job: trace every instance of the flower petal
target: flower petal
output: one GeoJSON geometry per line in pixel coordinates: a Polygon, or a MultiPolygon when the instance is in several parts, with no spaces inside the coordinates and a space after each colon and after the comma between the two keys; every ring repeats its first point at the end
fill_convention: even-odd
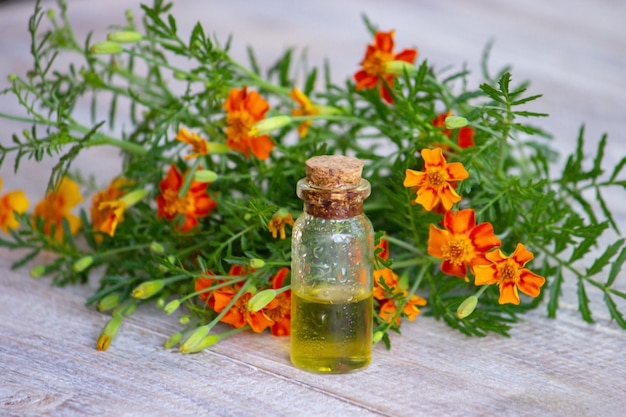
{"type": "Polygon", "coordinates": [[[523,293],[532,297],[536,297],[539,295],[541,286],[543,286],[545,282],[545,278],[534,273],[527,269],[521,269],[518,276],[517,285],[523,293]]]}
{"type": "Polygon", "coordinates": [[[417,56],[417,50],[413,49],[409,49],[407,48],[402,51],[394,56],[393,59],[397,61],[402,61],[410,63],[414,63],[415,60],[417,56]]]}
{"type": "Polygon", "coordinates": [[[517,264],[521,268],[528,262],[534,258],[533,254],[529,251],[526,248],[522,243],[518,243],[514,252],[511,257],[517,264]]]}
{"type": "Polygon", "coordinates": [[[431,186],[422,186],[417,192],[417,197],[415,201],[417,204],[421,204],[425,210],[430,211],[434,208],[437,203],[439,202],[440,198],[439,194],[435,188],[431,186]]]}
{"type": "Polygon", "coordinates": [[[498,269],[497,265],[493,263],[489,265],[477,265],[472,268],[475,276],[475,285],[479,286],[493,284],[497,283],[499,280],[498,273],[498,269]]]}
{"type": "Polygon", "coordinates": [[[245,99],[244,106],[245,110],[247,110],[249,114],[251,114],[255,121],[259,121],[265,117],[265,113],[269,110],[269,104],[255,91],[251,91],[245,99]]]}
{"type": "Polygon", "coordinates": [[[422,171],[417,171],[409,169],[406,169],[405,174],[405,178],[403,183],[404,187],[419,187],[423,185],[427,178],[426,173],[422,171]]]}
{"type": "Polygon", "coordinates": [[[395,31],[391,30],[393,31],[387,32],[381,32],[383,31],[376,32],[374,42],[376,49],[388,53],[392,53],[394,46],[394,39],[395,31]]]}
{"type": "Polygon", "coordinates": [[[469,173],[468,173],[460,162],[452,162],[454,163],[449,163],[445,165],[444,172],[446,173],[448,181],[459,181],[465,179],[469,177],[469,173]]]}
{"type": "Polygon", "coordinates": [[[509,303],[519,305],[520,301],[517,288],[513,280],[504,280],[499,284],[500,291],[499,304],[504,304],[509,303]]]}
{"type": "Polygon", "coordinates": [[[251,138],[251,142],[250,145],[253,153],[258,159],[263,160],[269,158],[271,152],[274,147],[274,143],[272,141],[269,136],[265,135],[266,136],[262,136],[251,138]]]}
{"type": "Polygon", "coordinates": [[[450,233],[446,230],[440,229],[431,224],[430,225],[428,243],[428,254],[437,258],[443,258],[443,253],[442,249],[445,244],[449,241],[450,237],[450,233]]]}
{"type": "Polygon", "coordinates": [[[23,191],[11,191],[4,196],[3,199],[9,206],[12,210],[17,212],[21,214],[25,213],[29,205],[29,201],[23,191]]]}
{"type": "Polygon", "coordinates": [[[475,214],[474,210],[470,209],[463,209],[465,210],[460,210],[455,213],[451,211],[449,211],[445,214],[443,222],[445,228],[453,234],[457,234],[462,235],[467,234],[471,229],[475,227],[475,214]]]}
{"type": "Polygon", "coordinates": [[[453,204],[460,201],[461,197],[454,189],[451,185],[446,183],[442,188],[439,193],[439,197],[446,211],[448,211],[452,208],[453,204]]]}
{"type": "Polygon", "coordinates": [[[446,274],[459,277],[465,279],[467,275],[467,268],[465,264],[456,265],[452,263],[447,260],[444,260],[441,265],[441,270],[446,274]]]}
{"type": "Polygon", "coordinates": [[[500,240],[496,237],[494,233],[493,227],[490,223],[486,222],[478,225],[471,230],[469,234],[469,237],[476,251],[481,252],[486,252],[496,247],[499,247],[501,244],[500,240]]]}
{"type": "Polygon", "coordinates": [[[443,155],[442,149],[437,147],[433,149],[428,149],[426,148],[421,151],[421,155],[425,162],[425,170],[429,168],[438,167],[442,168],[446,165],[446,161],[443,155]]]}

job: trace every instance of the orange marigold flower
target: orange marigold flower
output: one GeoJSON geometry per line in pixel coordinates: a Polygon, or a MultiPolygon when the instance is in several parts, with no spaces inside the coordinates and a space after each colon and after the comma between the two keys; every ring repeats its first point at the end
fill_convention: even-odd
{"type": "Polygon", "coordinates": [[[50,236],[54,224],[54,239],[58,241],[62,241],[64,236],[62,221],[64,218],[68,223],[70,232],[72,235],[76,234],[82,225],[80,218],[73,214],[69,213],[72,208],[83,201],[78,184],[74,181],[65,176],[57,188],[47,193],[45,198],[36,205],[33,214],[33,222],[38,218],[44,219],[44,233],[50,236]]]}
{"type": "Polygon", "coordinates": [[[257,136],[253,137],[249,136],[249,131],[253,124],[265,118],[265,114],[269,109],[269,104],[255,91],[247,93],[247,86],[241,89],[233,88],[230,92],[229,96],[223,106],[227,113],[226,121],[227,125],[226,131],[227,139],[227,144],[231,149],[243,153],[247,158],[251,153],[257,158],[263,160],[268,158],[274,146],[273,142],[268,135],[257,136]]]}
{"type": "Polygon", "coordinates": [[[196,132],[190,132],[184,128],[180,128],[180,129],[175,139],[187,144],[191,146],[192,150],[191,153],[185,156],[184,159],[191,159],[195,158],[199,156],[207,155],[209,152],[208,142],[204,139],[200,137],[196,132]]]}
{"type": "MultiPolygon", "coordinates": [[[[474,129],[469,126],[465,126],[458,129],[457,138],[457,143],[460,148],[464,149],[475,145],[474,140],[474,129]]],[[[445,122],[446,118],[452,115],[452,111],[448,111],[437,116],[432,122],[433,126],[442,128],[445,127],[445,122]]],[[[445,129],[441,132],[450,139],[452,136],[452,131],[449,129],[445,129]]],[[[444,145],[440,145],[443,149],[449,151],[449,147],[444,145]]]]}
{"type": "Polygon", "coordinates": [[[361,63],[362,69],[356,72],[354,75],[357,90],[365,88],[371,89],[378,86],[381,97],[388,103],[392,103],[393,99],[389,90],[385,83],[391,88],[393,85],[394,75],[387,70],[386,64],[393,61],[401,61],[413,64],[417,56],[417,51],[414,49],[405,49],[399,53],[394,55],[393,51],[394,47],[394,31],[384,32],[379,31],[375,35],[373,43],[367,46],[365,57],[361,63]]]}
{"type": "Polygon", "coordinates": [[[217,204],[207,193],[208,183],[200,182],[192,180],[188,191],[185,196],[180,197],[179,192],[184,182],[184,177],[178,170],[175,165],[172,164],[166,178],[160,182],[159,187],[161,193],[156,199],[158,208],[157,215],[171,221],[179,214],[184,216],[185,220],[179,231],[185,232],[189,231],[199,223],[198,218],[207,216],[216,208],[217,204]]]}
{"type": "MultiPolygon", "coordinates": [[[[407,298],[408,292],[401,288],[398,276],[389,268],[378,269],[373,271],[374,282],[373,297],[379,302],[379,317],[390,324],[397,311],[398,306],[407,298]]],[[[421,312],[418,307],[426,305],[426,300],[414,294],[405,302],[401,314],[396,316],[394,324],[400,326],[401,315],[405,316],[412,322],[421,312]]],[[[388,241],[382,238],[376,248],[383,248],[379,255],[382,259],[387,260],[389,256],[388,241]]]]}
{"type": "Polygon", "coordinates": [[[294,220],[291,214],[285,209],[281,208],[275,213],[271,219],[268,224],[268,228],[271,233],[273,238],[277,238],[279,234],[281,240],[286,238],[285,226],[287,225],[294,226],[294,220]]]}
{"type": "MultiPolygon", "coordinates": [[[[300,108],[292,110],[292,116],[312,116],[320,114],[319,108],[311,102],[307,96],[298,88],[294,87],[290,94],[290,95],[296,102],[300,107],[300,108]]],[[[311,124],[312,124],[312,120],[306,120],[301,123],[297,129],[300,137],[303,138],[305,137],[311,124]]]]}
{"type": "MultiPolygon", "coordinates": [[[[276,295],[276,298],[269,305],[265,307],[265,314],[275,323],[270,326],[271,335],[278,336],[285,336],[290,334],[291,306],[291,290],[287,290],[276,295]]],[[[285,280],[289,273],[289,269],[283,266],[271,279],[271,288],[277,290],[286,286],[285,284],[285,280]]]]}
{"type": "Polygon", "coordinates": [[[441,269],[444,273],[466,279],[468,265],[472,268],[477,265],[486,265],[490,263],[485,256],[489,250],[500,246],[501,242],[494,234],[493,226],[487,222],[476,225],[474,209],[465,209],[457,212],[449,211],[445,214],[443,221],[444,229],[440,229],[431,224],[429,233],[428,246],[428,254],[437,258],[443,259],[441,269]]]}
{"type": "MultiPolygon", "coordinates": [[[[249,292],[246,292],[237,299],[235,303],[227,312],[220,321],[229,324],[235,328],[240,328],[249,325],[254,332],[260,333],[268,327],[275,324],[273,320],[266,314],[266,309],[275,307],[271,304],[277,303],[275,299],[267,307],[256,312],[252,312],[247,308],[248,302],[253,294],[249,292]]],[[[240,282],[234,285],[222,287],[215,290],[209,300],[209,305],[216,313],[221,313],[232,300],[244,283],[240,282]]],[[[238,266],[230,269],[229,275],[245,275],[248,271],[238,266]]]]}
{"type": "Polygon", "coordinates": [[[524,267],[529,261],[533,259],[533,254],[525,248],[526,247],[519,242],[514,252],[510,257],[505,256],[500,249],[487,253],[486,258],[492,263],[488,265],[478,265],[474,268],[475,280],[475,285],[481,285],[498,284],[500,291],[499,304],[511,303],[518,305],[520,302],[518,289],[525,294],[535,298],[539,295],[541,286],[545,284],[545,278],[534,273],[524,267]]]}
{"type": "MultiPolygon", "coordinates": [[[[19,225],[19,223],[15,217],[14,212],[21,214],[25,213],[28,207],[29,202],[23,191],[19,190],[15,191],[11,191],[0,198],[0,229],[7,234],[9,229],[16,229],[19,225]]],[[[2,190],[3,184],[2,178],[0,178],[0,191],[2,190]]]]}
{"type": "Polygon", "coordinates": [[[428,149],[423,149],[421,153],[424,163],[423,171],[415,171],[407,168],[404,183],[404,187],[417,187],[417,197],[414,202],[423,206],[425,210],[430,211],[440,202],[444,207],[446,211],[451,209],[452,205],[461,200],[461,197],[456,191],[451,183],[468,178],[469,174],[460,162],[447,163],[440,147],[432,150],[428,149]]]}
{"type": "MultiPolygon", "coordinates": [[[[374,290],[373,295],[380,305],[379,315],[385,322],[390,323],[395,315],[399,305],[407,298],[408,292],[400,287],[399,278],[390,268],[379,269],[374,271],[374,290]]],[[[414,294],[413,293],[406,301],[402,309],[402,314],[412,321],[421,313],[419,307],[426,305],[426,300],[414,294]]],[[[399,314],[395,320],[394,324],[399,327],[401,318],[399,314]]]]}
{"type": "MultiPolygon", "coordinates": [[[[114,207],[101,207],[101,204],[113,202],[117,200],[127,192],[126,188],[134,183],[133,182],[124,178],[114,178],[106,189],[98,192],[92,197],[92,204],[90,210],[93,230],[101,231],[110,235],[113,236],[115,227],[112,227],[112,221],[111,214],[116,212],[114,207]]],[[[102,236],[97,234],[95,237],[96,241],[102,241],[102,236]]]]}

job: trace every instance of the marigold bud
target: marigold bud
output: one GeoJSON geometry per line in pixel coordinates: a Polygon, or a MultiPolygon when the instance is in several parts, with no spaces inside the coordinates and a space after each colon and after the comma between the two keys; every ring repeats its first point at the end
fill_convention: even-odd
{"type": "Polygon", "coordinates": [[[249,264],[251,268],[255,269],[259,269],[265,266],[265,262],[261,259],[255,258],[252,259],[251,258],[249,264]]]}
{"type": "Polygon", "coordinates": [[[373,333],[373,338],[372,340],[373,344],[376,344],[381,341],[384,335],[384,332],[380,331],[377,331],[373,333]]]}
{"type": "Polygon", "coordinates": [[[142,35],[140,33],[133,31],[119,31],[115,32],[112,32],[107,35],[107,40],[110,41],[120,43],[134,43],[138,42],[142,39],[142,35]]]}
{"type": "Polygon", "coordinates": [[[253,137],[265,135],[273,131],[281,128],[291,123],[292,119],[291,117],[284,115],[280,115],[278,116],[272,117],[261,120],[253,124],[250,128],[248,134],[249,136],[253,137]]]}
{"type": "Polygon", "coordinates": [[[190,316],[188,315],[184,315],[180,316],[178,321],[179,321],[180,324],[185,325],[189,323],[190,321],[190,316]]]}
{"type": "Polygon", "coordinates": [[[405,72],[410,74],[416,70],[415,66],[411,63],[403,61],[398,60],[385,63],[385,72],[391,74],[399,75],[403,75],[405,72]]]}
{"type": "Polygon", "coordinates": [[[104,327],[101,333],[98,338],[96,348],[99,351],[106,351],[112,341],[116,335],[118,331],[122,321],[122,315],[114,315],[107,323],[104,327]]]}
{"type": "Polygon", "coordinates": [[[46,13],[49,19],[54,20],[56,16],[56,13],[54,9],[48,9],[46,13]]]}
{"type": "Polygon", "coordinates": [[[167,350],[172,348],[179,343],[182,338],[183,334],[179,332],[172,335],[165,341],[164,346],[167,350]]]}
{"type": "Polygon", "coordinates": [[[119,305],[120,298],[119,294],[110,294],[101,299],[98,304],[97,307],[99,311],[103,312],[111,310],[115,308],[119,305]]]}
{"type": "Polygon", "coordinates": [[[37,266],[36,266],[30,270],[30,276],[33,278],[39,278],[44,275],[45,275],[46,271],[46,267],[43,265],[39,265],[37,266]]]}
{"type": "Polygon", "coordinates": [[[210,334],[203,338],[199,343],[182,353],[197,353],[205,349],[218,343],[222,338],[218,335],[210,334]]]}
{"type": "Polygon", "coordinates": [[[126,303],[128,304],[124,304],[117,307],[113,310],[112,315],[128,316],[132,314],[136,309],[137,305],[134,303],[126,303]]]}
{"type": "Polygon", "coordinates": [[[447,130],[448,129],[455,129],[467,126],[468,122],[466,118],[459,116],[448,116],[445,120],[444,124],[447,130]]]}
{"type": "Polygon", "coordinates": [[[459,319],[463,319],[470,315],[474,311],[478,301],[478,297],[473,295],[466,298],[457,309],[457,316],[459,319]]]}
{"type": "Polygon", "coordinates": [[[175,70],[173,74],[174,78],[178,80],[187,80],[190,78],[190,74],[186,72],[178,70],[175,70]]]}
{"type": "Polygon", "coordinates": [[[134,205],[143,199],[143,198],[148,192],[144,189],[136,189],[131,191],[120,197],[119,201],[123,202],[126,207],[130,207],[134,205]]]}
{"type": "Polygon", "coordinates": [[[159,279],[144,282],[140,284],[133,290],[131,295],[135,298],[144,300],[151,297],[161,291],[165,285],[163,280],[159,279]]]}
{"type": "Polygon", "coordinates": [[[76,272],[82,272],[91,266],[93,262],[93,257],[91,256],[86,256],[81,258],[74,262],[73,266],[73,270],[76,272]]]}
{"type": "Polygon", "coordinates": [[[98,42],[91,46],[90,51],[93,54],[114,54],[118,53],[122,51],[122,47],[119,43],[110,41],[101,41],[103,42],[98,42]]]}
{"type": "Polygon", "coordinates": [[[151,242],[150,247],[150,251],[154,252],[155,253],[161,254],[165,252],[163,245],[157,242],[151,242]]]}
{"type": "Polygon", "coordinates": [[[277,294],[276,290],[272,289],[267,289],[262,291],[261,291],[256,294],[248,300],[247,305],[248,310],[253,313],[257,312],[265,307],[275,298],[277,294]]]}
{"type": "Polygon", "coordinates": [[[212,183],[216,181],[218,177],[217,173],[213,171],[209,170],[199,170],[194,173],[194,179],[199,182],[206,183],[212,183]]]}
{"type": "Polygon", "coordinates": [[[180,353],[192,353],[193,348],[199,344],[209,333],[211,329],[208,325],[204,325],[199,327],[190,335],[186,339],[180,346],[180,353]]]}
{"type": "Polygon", "coordinates": [[[164,308],[164,311],[166,315],[170,315],[174,313],[179,307],[181,303],[179,299],[175,299],[166,304],[164,308]]]}
{"type": "Polygon", "coordinates": [[[15,82],[18,78],[19,77],[15,74],[10,74],[7,78],[10,83],[11,83],[15,82]]]}

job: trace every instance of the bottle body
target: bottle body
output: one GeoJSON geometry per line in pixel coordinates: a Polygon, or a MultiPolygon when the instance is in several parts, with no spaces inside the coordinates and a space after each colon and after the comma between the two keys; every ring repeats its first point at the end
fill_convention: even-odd
{"type": "Polygon", "coordinates": [[[292,238],[292,279],[291,346],[291,359],[293,364],[301,368],[321,373],[343,373],[365,367],[371,362],[373,307],[372,287],[373,253],[373,228],[368,218],[362,213],[346,218],[328,218],[318,217],[305,211],[294,224],[292,238]]]}

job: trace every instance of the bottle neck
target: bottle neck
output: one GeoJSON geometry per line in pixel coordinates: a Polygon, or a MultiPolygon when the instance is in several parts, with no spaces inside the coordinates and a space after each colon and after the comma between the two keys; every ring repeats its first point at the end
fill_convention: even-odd
{"type": "Polygon", "coordinates": [[[348,188],[342,188],[328,189],[318,188],[310,184],[306,178],[299,181],[297,187],[297,194],[304,202],[304,209],[307,214],[315,217],[327,219],[346,219],[363,214],[363,203],[370,193],[370,183],[363,179],[358,185],[348,188]]]}

